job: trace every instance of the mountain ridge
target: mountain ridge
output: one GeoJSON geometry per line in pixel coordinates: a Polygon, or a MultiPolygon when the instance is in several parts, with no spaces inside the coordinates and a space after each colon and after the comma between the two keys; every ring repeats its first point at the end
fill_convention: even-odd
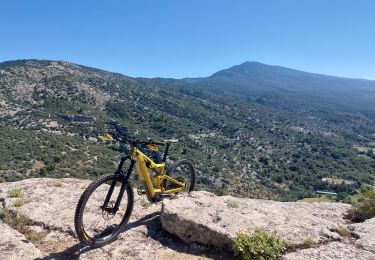
{"type": "MultiPolygon", "coordinates": [[[[371,79],[351,77],[347,77],[338,75],[334,75],[309,71],[302,70],[295,68],[291,68],[286,66],[278,65],[273,65],[261,62],[255,61],[250,61],[248,60],[241,63],[219,70],[215,72],[210,75],[198,77],[185,77],[179,78],[158,76],[149,78],[141,76],[130,76],[123,72],[113,72],[107,69],[95,68],[97,70],[110,73],[117,74],[128,77],[132,78],[149,79],[171,79],[176,80],[195,79],[199,79],[208,78],[222,71],[229,70],[233,68],[240,67],[251,64],[252,65],[258,65],[271,67],[275,68],[291,70],[291,71],[300,72],[308,74],[331,77],[335,78],[352,80],[367,81],[375,83],[375,80],[371,79]]],[[[0,61],[0,65],[13,65],[17,63],[24,63],[29,61],[42,62],[60,62],[79,66],[93,69],[94,67],[87,65],[77,63],[66,60],[37,59],[17,59],[15,60],[10,60],[0,61]]]]}
{"type": "MultiPolygon", "coordinates": [[[[373,185],[373,176],[375,169],[372,144],[375,140],[375,115],[373,107],[362,101],[363,95],[350,102],[344,97],[333,94],[321,98],[313,93],[285,91],[283,84],[271,73],[269,77],[274,85],[255,86],[252,91],[235,92],[232,85],[222,81],[214,82],[207,78],[189,82],[185,80],[134,78],[93,68],[60,61],[23,60],[0,64],[0,124],[2,135],[1,158],[4,162],[0,169],[0,181],[10,181],[29,177],[48,176],[91,178],[114,169],[119,149],[100,143],[98,135],[107,130],[104,123],[108,118],[114,118],[142,138],[164,139],[173,137],[181,140],[172,153],[172,161],[185,156],[194,162],[198,171],[198,187],[219,193],[229,192],[239,196],[261,197],[294,200],[315,196],[315,190],[327,189],[341,193],[346,198],[357,191],[363,185],[373,185]],[[332,185],[324,181],[324,177],[349,180],[350,186],[332,185]],[[90,122],[71,121],[78,115],[85,115],[94,120],[90,122]],[[43,147],[42,151],[34,147],[43,147]]],[[[349,100],[356,96],[351,94],[349,100]]]]}
{"type": "Polygon", "coordinates": [[[216,72],[209,76],[207,77],[209,77],[221,71],[226,70],[230,70],[233,68],[235,68],[247,66],[267,66],[273,68],[295,71],[296,72],[300,72],[308,74],[312,74],[314,75],[332,77],[342,79],[362,80],[365,81],[375,82],[375,80],[363,78],[349,77],[328,74],[302,70],[301,69],[286,67],[288,66],[277,65],[273,65],[260,62],[256,61],[245,61],[239,64],[235,65],[234,65],[228,68],[220,70],[216,72]]]}
{"type": "Polygon", "coordinates": [[[205,84],[215,84],[220,86],[229,90],[241,91],[243,93],[257,92],[262,95],[272,91],[280,95],[286,94],[295,95],[295,94],[325,99],[330,98],[339,104],[341,100],[334,99],[337,95],[341,95],[341,98],[345,100],[344,104],[348,104],[352,103],[357,105],[363,102],[369,104],[375,101],[375,81],[360,79],[355,79],[326,75],[308,72],[277,66],[266,65],[258,62],[246,62],[215,73],[209,77],[202,80],[205,84]]]}

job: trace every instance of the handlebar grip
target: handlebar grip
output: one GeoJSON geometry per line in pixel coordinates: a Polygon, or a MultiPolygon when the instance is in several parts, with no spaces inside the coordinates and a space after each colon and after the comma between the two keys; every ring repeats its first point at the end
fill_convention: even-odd
{"type": "Polygon", "coordinates": [[[133,143],[138,144],[146,144],[144,145],[152,144],[164,146],[164,143],[159,142],[155,142],[151,140],[149,141],[140,141],[137,140],[133,141],[133,143]]]}

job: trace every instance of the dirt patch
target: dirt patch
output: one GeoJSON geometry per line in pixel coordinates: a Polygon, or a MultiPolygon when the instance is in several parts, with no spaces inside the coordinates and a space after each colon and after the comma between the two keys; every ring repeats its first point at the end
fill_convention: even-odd
{"type": "Polygon", "coordinates": [[[44,168],[45,166],[44,162],[40,161],[38,161],[38,160],[34,162],[32,166],[33,167],[31,168],[36,170],[44,168]]]}
{"type": "Polygon", "coordinates": [[[322,178],[322,181],[325,182],[330,183],[328,184],[343,185],[341,184],[347,185],[351,185],[355,183],[353,181],[337,178],[322,178]]]}

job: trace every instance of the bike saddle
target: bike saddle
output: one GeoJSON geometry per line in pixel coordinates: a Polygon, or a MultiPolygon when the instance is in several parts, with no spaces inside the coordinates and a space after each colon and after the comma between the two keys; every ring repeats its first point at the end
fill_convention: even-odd
{"type": "Polygon", "coordinates": [[[168,139],[161,141],[166,144],[170,144],[179,142],[178,139],[168,139]]]}

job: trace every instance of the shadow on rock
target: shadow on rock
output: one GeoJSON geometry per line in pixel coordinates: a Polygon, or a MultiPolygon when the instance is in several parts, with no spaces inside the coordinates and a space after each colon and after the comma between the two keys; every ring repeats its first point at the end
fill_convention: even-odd
{"type": "MultiPolygon", "coordinates": [[[[146,226],[147,230],[147,236],[157,241],[166,247],[174,251],[181,253],[189,254],[199,256],[203,256],[209,257],[215,259],[231,259],[232,256],[226,253],[220,252],[214,249],[202,245],[192,244],[194,245],[189,245],[184,242],[179,238],[177,236],[173,235],[162,229],[162,226],[160,220],[160,212],[155,212],[145,216],[138,220],[128,223],[124,229],[122,233],[141,226],[146,226]]],[[[79,259],[81,254],[97,249],[88,246],[81,243],[78,243],[62,251],[50,254],[42,259],[44,260],[49,259],[79,259]]],[[[105,245],[103,248],[105,249],[105,245]]]]}
{"type": "Polygon", "coordinates": [[[88,246],[81,243],[79,243],[62,251],[54,253],[52,253],[49,255],[43,258],[41,258],[41,260],[54,259],[70,259],[74,260],[79,259],[80,254],[82,254],[91,250],[95,249],[96,248],[91,248],[88,246]]]}
{"type": "Polygon", "coordinates": [[[181,240],[180,238],[164,230],[161,223],[160,218],[160,212],[154,212],[138,220],[128,224],[124,231],[124,232],[133,228],[143,225],[145,225],[147,229],[147,236],[157,241],[166,247],[174,251],[187,254],[199,256],[203,256],[208,257],[214,259],[232,259],[234,258],[233,254],[227,252],[223,252],[210,247],[194,243],[190,245],[181,240]]]}

